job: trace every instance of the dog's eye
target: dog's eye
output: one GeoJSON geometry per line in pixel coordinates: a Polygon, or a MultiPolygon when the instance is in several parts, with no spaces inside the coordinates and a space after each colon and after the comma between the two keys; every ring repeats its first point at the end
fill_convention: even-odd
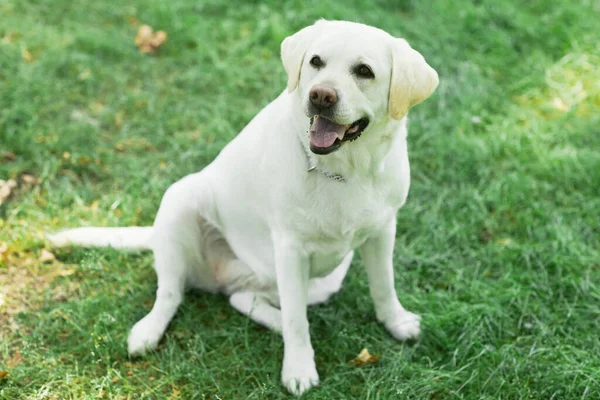
{"type": "Polygon", "coordinates": [[[320,57],[318,56],[313,56],[310,61],[310,63],[313,67],[318,68],[322,67],[324,64],[320,57]]]}
{"type": "Polygon", "coordinates": [[[374,75],[371,69],[368,65],[363,64],[359,64],[355,69],[355,72],[358,77],[368,79],[373,79],[374,75]]]}

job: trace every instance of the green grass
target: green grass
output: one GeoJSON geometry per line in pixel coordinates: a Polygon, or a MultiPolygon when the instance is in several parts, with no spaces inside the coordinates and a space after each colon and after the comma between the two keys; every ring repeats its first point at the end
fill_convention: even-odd
{"type": "Polygon", "coordinates": [[[163,192],[175,180],[206,165],[251,117],[283,89],[285,80],[278,56],[281,39],[320,18],[357,20],[407,38],[440,74],[441,83],[436,95],[412,111],[409,138],[413,177],[409,201],[399,214],[396,253],[396,281],[402,304],[423,316],[423,336],[414,346],[396,343],[375,320],[364,271],[356,260],[342,291],[331,302],[308,311],[321,385],[305,399],[600,399],[600,47],[599,3],[595,1],[353,1],[140,1],[0,0],[0,179],[16,178],[20,186],[0,208],[0,243],[8,247],[0,257],[0,369],[10,373],[0,381],[0,399],[166,399],[289,399],[279,382],[282,340],[231,309],[224,297],[195,292],[187,297],[157,352],[140,359],[128,359],[124,343],[129,328],[151,308],[156,284],[150,255],[76,249],[56,252],[57,261],[40,263],[44,233],[69,226],[151,224],[163,192]],[[139,22],[167,31],[168,41],[155,57],[140,54],[132,42],[139,22]],[[364,347],[381,358],[378,366],[359,368],[347,364],[364,347]],[[38,186],[23,182],[23,173],[42,179],[38,186]]]}

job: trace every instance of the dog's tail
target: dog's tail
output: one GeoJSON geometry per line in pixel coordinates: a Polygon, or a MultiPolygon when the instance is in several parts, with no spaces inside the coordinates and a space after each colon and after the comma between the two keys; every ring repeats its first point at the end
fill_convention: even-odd
{"type": "Polygon", "coordinates": [[[85,227],[83,228],[71,229],[47,236],[48,239],[51,244],[56,247],[76,246],[87,247],[112,247],[116,249],[131,250],[139,250],[150,249],[150,239],[153,229],[152,227],[117,227],[113,228],[99,227],[85,227]]]}

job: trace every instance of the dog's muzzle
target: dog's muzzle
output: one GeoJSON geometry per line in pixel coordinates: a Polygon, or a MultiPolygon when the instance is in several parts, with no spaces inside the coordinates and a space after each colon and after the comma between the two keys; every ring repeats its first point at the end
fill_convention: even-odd
{"type": "Polygon", "coordinates": [[[343,142],[356,140],[369,124],[369,119],[365,117],[347,125],[338,124],[320,115],[316,115],[311,118],[309,134],[310,140],[310,148],[313,153],[322,155],[331,153],[339,149],[343,142]]]}

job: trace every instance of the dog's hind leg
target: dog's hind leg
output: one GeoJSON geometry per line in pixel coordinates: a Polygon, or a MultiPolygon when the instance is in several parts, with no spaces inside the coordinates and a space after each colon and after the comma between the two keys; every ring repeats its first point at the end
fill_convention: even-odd
{"type": "Polygon", "coordinates": [[[281,315],[281,311],[269,303],[267,298],[260,294],[262,293],[250,292],[237,292],[230,296],[229,301],[232,306],[241,313],[249,317],[256,322],[268,328],[277,333],[281,333],[282,328],[281,315]]]}
{"type": "MultiPolygon", "coordinates": [[[[252,291],[248,288],[254,287],[258,287],[253,274],[250,269],[238,260],[232,260],[228,265],[230,271],[236,271],[237,278],[236,281],[239,290],[231,295],[229,300],[231,305],[241,313],[249,317],[256,322],[280,334],[282,327],[281,310],[272,304],[279,304],[279,299],[272,296],[277,296],[273,288],[267,288],[263,287],[258,289],[264,291],[252,291]],[[242,281],[246,281],[243,285],[239,285],[242,281]]],[[[331,296],[339,291],[353,258],[353,252],[349,252],[337,268],[332,273],[322,278],[310,279],[308,289],[308,304],[313,305],[322,303],[328,300],[331,296]]]]}
{"type": "Polygon", "coordinates": [[[130,355],[142,354],[147,350],[155,349],[158,344],[179,306],[183,300],[185,288],[185,261],[181,259],[182,254],[176,252],[163,254],[155,251],[155,260],[158,279],[158,288],[156,294],[156,299],[152,309],[145,317],[135,324],[130,333],[128,339],[128,351],[130,355]]]}
{"type": "Polygon", "coordinates": [[[281,311],[272,304],[278,304],[276,285],[265,282],[261,282],[255,272],[232,253],[228,246],[225,249],[225,241],[220,241],[221,247],[214,240],[211,247],[213,250],[221,248],[218,254],[227,257],[224,263],[222,258],[219,264],[224,265],[219,269],[218,278],[223,288],[222,291],[229,296],[229,303],[239,312],[249,317],[256,322],[278,333],[281,333],[281,311]]]}
{"type": "Polygon", "coordinates": [[[202,252],[202,245],[205,224],[199,216],[193,189],[193,184],[201,177],[197,175],[185,178],[171,186],[164,195],[153,228],[153,234],[149,241],[155,257],[155,268],[158,280],[158,286],[155,303],[151,311],[133,327],[128,338],[128,350],[131,355],[139,354],[156,347],[183,299],[185,290],[194,281],[196,287],[215,292],[218,291],[218,284],[202,252]]]}

